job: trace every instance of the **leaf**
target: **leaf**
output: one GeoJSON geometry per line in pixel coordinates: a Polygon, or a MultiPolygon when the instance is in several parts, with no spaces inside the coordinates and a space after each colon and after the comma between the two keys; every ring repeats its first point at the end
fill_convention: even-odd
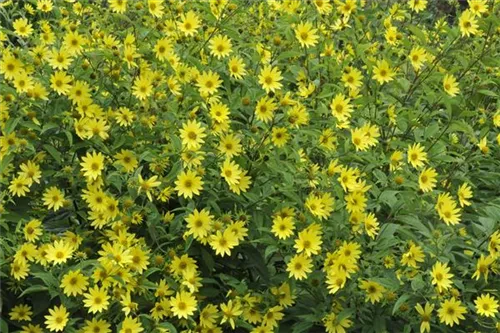
{"type": "Polygon", "coordinates": [[[278,61],[286,59],[301,56],[305,53],[294,50],[289,50],[291,51],[286,51],[281,53],[280,55],[276,57],[276,61],[278,61]]]}
{"type": "Polygon", "coordinates": [[[259,275],[265,283],[268,283],[270,279],[268,269],[263,258],[261,253],[253,246],[249,244],[245,244],[241,246],[241,251],[246,255],[248,259],[248,263],[249,267],[254,267],[258,270],[259,275]]]}
{"type": "Polygon", "coordinates": [[[400,306],[406,302],[410,297],[410,295],[408,294],[403,294],[396,302],[394,305],[392,312],[392,315],[399,311],[400,306]]]}
{"type": "Polygon", "coordinates": [[[169,330],[169,333],[177,333],[177,329],[169,322],[164,322],[157,325],[161,328],[164,328],[169,330]]]}
{"type": "Polygon", "coordinates": [[[48,287],[40,285],[33,285],[35,286],[31,286],[24,290],[19,297],[21,297],[30,294],[44,291],[48,291],[49,289],[48,287]]]}
{"type": "Polygon", "coordinates": [[[297,333],[308,332],[309,330],[313,325],[313,323],[311,322],[306,321],[302,321],[297,324],[294,324],[293,326],[292,333],[297,333]]]}
{"type": "Polygon", "coordinates": [[[56,161],[56,162],[61,163],[61,154],[56,148],[51,145],[47,144],[44,144],[43,147],[56,161]]]}

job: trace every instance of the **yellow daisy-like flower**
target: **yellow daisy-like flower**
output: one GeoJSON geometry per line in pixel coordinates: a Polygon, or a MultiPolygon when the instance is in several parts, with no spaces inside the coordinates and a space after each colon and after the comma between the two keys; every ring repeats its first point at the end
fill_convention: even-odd
{"type": "Polygon", "coordinates": [[[184,291],[183,290],[170,298],[171,310],[174,316],[182,319],[182,318],[186,319],[193,315],[197,308],[198,303],[194,295],[184,291]]]}
{"type": "Polygon", "coordinates": [[[374,281],[364,280],[363,280],[360,285],[360,289],[364,290],[366,294],[365,302],[366,300],[366,302],[370,301],[373,305],[374,304],[378,302],[382,299],[385,288],[380,284],[374,281]]]}
{"type": "Polygon", "coordinates": [[[428,192],[433,190],[433,189],[436,185],[437,181],[436,176],[437,178],[437,173],[435,169],[431,168],[426,168],[428,169],[423,170],[420,175],[419,178],[419,185],[420,189],[424,192],[428,192]]]}
{"type": "Polygon", "coordinates": [[[92,180],[94,180],[101,176],[102,172],[104,168],[104,156],[100,152],[96,153],[95,151],[90,153],[87,152],[86,156],[82,158],[80,165],[82,167],[81,171],[83,171],[85,177],[87,177],[92,180]]]}
{"type": "Polygon", "coordinates": [[[211,54],[219,59],[227,57],[232,51],[232,45],[230,39],[226,36],[221,35],[217,35],[210,40],[210,46],[211,54]]]}
{"type": "Polygon", "coordinates": [[[260,73],[258,77],[258,81],[267,94],[271,91],[273,92],[282,88],[282,84],[280,82],[283,78],[281,75],[281,71],[277,67],[273,67],[269,65],[263,68],[260,73]]]}
{"type": "Polygon", "coordinates": [[[183,144],[187,149],[192,150],[198,150],[204,142],[204,138],[206,137],[205,130],[200,123],[195,120],[188,120],[187,123],[183,124],[182,129],[180,129],[180,136],[183,144]]]}
{"type": "Polygon", "coordinates": [[[452,328],[455,324],[459,324],[460,320],[465,319],[464,314],[468,311],[462,304],[460,300],[456,300],[454,296],[450,299],[446,300],[441,303],[441,307],[438,311],[438,315],[441,323],[444,323],[452,328]]]}
{"type": "Polygon", "coordinates": [[[87,293],[84,294],[84,298],[83,302],[85,307],[88,308],[89,313],[96,313],[104,311],[108,308],[109,304],[109,297],[105,288],[96,286],[94,288],[90,288],[87,293]]]}
{"type": "Polygon", "coordinates": [[[197,175],[194,171],[188,170],[189,171],[184,171],[179,174],[175,182],[176,186],[175,190],[177,191],[179,196],[183,196],[185,198],[191,198],[195,195],[199,195],[203,187],[204,181],[203,183],[202,178],[197,175]]]}
{"type": "Polygon", "coordinates": [[[30,24],[26,18],[20,18],[15,20],[12,24],[15,32],[18,36],[23,37],[28,37],[33,31],[32,25],[30,24]]]}
{"type": "Polygon", "coordinates": [[[411,145],[408,148],[407,154],[408,162],[409,163],[415,168],[419,168],[423,166],[427,161],[427,154],[424,150],[424,147],[421,146],[419,142],[415,144],[411,145]]]}
{"type": "Polygon", "coordinates": [[[488,293],[486,294],[482,294],[474,301],[476,308],[477,313],[482,316],[487,317],[495,317],[495,316],[498,312],[499,305],[498,300],[494,297],[488,293]]]}
{"type": "Polygon", "coordinates": [[[461,13],[459,20],[459,25],[461,33],[463,37],[470,37],[471,35],[475,35],[479,32],[477,19],[472,11],[468,10],[465,11],[461,13]]]}
{"type": "Polygon", "coordinates": [[[193,36],[196,32],[200,25],[200,20],[196,14],[192,11],[188,11],[188,12],[182,15],[181,14],[179,25],[178,23],[179,30],[180,30],[187,36],[193,36]]]}
{"type": "Polygon", "coordinates": [[[289,278],[293,277],[294,279],[301,280],[305,279],[310,272],[311,274],[313,268],[312,259],[304,254],[296,254],[290,261],[287,265],[287,271],[289,274],[289,278]]]}
{"type": "Polygon", "coordinates": [[[382,61],[377,61],[377,64],[375,68],[374,66],[373,73],[373,79],[377,80],[380,84],[383,84],[389,82],[393,80],[395,75],[394,71],[390,68],[389,63],[385,60],[380,60],[382,61]]]}
{"type": "Polygon", "coordinates": [[[52,186],[45,191],[43,195],[43,204],[49,208],[47,209],[52,209],[55,211],[57,211],[64,206],[64,200],[65,202],[64,193],[55,186],[52,186]]]}
{"type": "Polygon", "coordinates": [[[455,77],[452,75],[447,74],[444,76],[443,83],[443,88],[447,94],[453,97],[457,95],[460,91],[458,84],[455,77]]]}
{"type": "Polygon", "coordinates": [[[60,305],[59,307],[55,306],[55,307],[49,310],[49,314],[45,316],[46,321],[44,322],[49,330],[54,332],[63,331],[67,324],[69,319],[69,313],[64,305],[60,305]]]}
{"type": "Polygon", "coordinates": [[[302,22],[297,25],[297,26],[295,30],[295,35],[302,47],[308,48],[313,46],[316,45],[319,37],[317,34],[318,29],[314,29],[312,23],[308,22],[302,22]]]}
{"type": "Polygon", "coordinates": [[[61,281],[61,286],[65,295],[69,296],[73,296],[82,295],[86,289],[88,285],[88,278],[80,272],[80,269],[75,271],[70,271],[64,275],[61,281]]]}

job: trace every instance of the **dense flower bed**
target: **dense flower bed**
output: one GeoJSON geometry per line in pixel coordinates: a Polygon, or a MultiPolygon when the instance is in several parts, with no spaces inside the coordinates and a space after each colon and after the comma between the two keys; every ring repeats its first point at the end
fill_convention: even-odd
{"type": "Polygon", "coordinates": [[[81,332],[85,333],[192,332],[431,332],[500,332],[500,198],[499,1],[371,1],[353,0],[275,1],[213,0],[208,1],[128,0],[89,1],[19,0],[0,2],[0,222],[1,332],[81,332]]]}

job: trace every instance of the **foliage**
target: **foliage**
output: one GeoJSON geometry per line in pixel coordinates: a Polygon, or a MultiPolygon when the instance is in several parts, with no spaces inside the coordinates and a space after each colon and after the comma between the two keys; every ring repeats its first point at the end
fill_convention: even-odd
{"type": "Polygon", "coordinates": [[[409,332],[416,331],[491,332],[499,329],[500,189],[499,1],[435,2],[424,0],[396,1],[276,1],[212,0],[207,2],[154,0],[65,1],[35,0],[1,2],[0,123],[1,332],[254,332],[409,332]]]}

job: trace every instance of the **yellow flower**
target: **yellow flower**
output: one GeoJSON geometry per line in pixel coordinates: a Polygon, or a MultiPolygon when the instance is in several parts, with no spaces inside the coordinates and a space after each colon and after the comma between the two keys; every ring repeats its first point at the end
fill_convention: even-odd
{"type": "Polygon", "coordinates": [[[461,13],[459,20],[459,25],[462,36],[465,37],[465,36],[470,37],[470,35],[474,35],[478,34],[479,31],[478,26],[478,22],[473,12],[469,10],[467,10],[461,13]]]}
{"type": "Polygon", "coordinates": [[[187,227],[188,229],[187,234],[190,235],[192,234],[196,239],[202,239],[206,237],[209,233],[212,227],[213,217],[208,209],[203,209],[199,212],[196,208],[190,215],[185,218],[185,220],[187,223],[187,227]]]}
{"type": "Polygon", "coordinates": [[[381,60],[383,61],[377,61],[377,65],[373,70],[373,79],[377,80],[380,84],[383,84],[392,81],[394,78],[395,73],[393,71],[390,67],[388,62],[385,60],[381,60]]]}
{"type": "Polygon", "coordinates": [[[144,330],[141,323],[138,318],[133,318],[126,316],[121,325],[121,329],[118,333],[139,333],[144,331],[144,330]]]}
{"type": "Polygon", "coordinates": [[[201,190],[204,183],[200,177],[193,171],[189,170],[188,171],[184,171],[179,174],[175,182],[176,186],[175,190],[178,191],[178,195],[187,198],[191,198],[195,195],[199,195],[201,190]]]}
{"type": "Polygon", "coordinates": [[[69,259],[70,259],[74,251],[71,245],[63,240],[59,240],[54,242],[47,247],[46,252],[46,259],[54,265],[65,263],[69,259]]]}
{"type": "Polygon", "coordinates": [[[308,22],[302,22],[297,25],[297,26],[295,30],[295,35],[302,47],[308,48],[317,44],[317,41],[319,37],[317,34],[317,29],[313,28],[313,27],[312,23],[308,22]]]}
{"type": "Polygon", "coordinates": [[[32,25],[30,24],[26,18],[19,18],[14,21],[13,21],[12,25],[14,29],[16,34],[21,37],[28,37],[33,31],[32,25]]]}
{"type": "Polygon", "coordinates": [[[127,10],[127,4],[128,0],[110,0],[109,3],[109,5],[112,11],[118,13],[122,14],[126,12],[127,10]]]}
{"type": "Polygon", "coordinates": [[[63,290],[64,294],[68,296],[73,296],[82,295],[87,288],[88,284],[88,278],[79,271],[81,270],[77,270],[71,271],[64,275],[61,281],[61,286],[60,286],[63,290]]]}
{"type": "Polygon", "coordinates": [[[421,320],[420,333],[430,332],[431,331],[430,326],[431,316],[434,309],[434,304],[425,303],[425,308],[424,308],[419,304],[416,305],[415,308],[419,314],[421,318],[421,320]]]}
{"type": "Polygon", "coordinates": [[[229,62],[228,65],[230,76],[238,80],[243,78],[247,73],[245,69],[246,66],[243,60],[239,57],[232,57],[229,62]]]}
{"type": "Polygon", "coordinates": [[[431,168],[425,168],[421,173],[419,177],[419,186],[421,190],[425,193],[426,192],[432,191],[435,186],[437,181],[436,176],[437,178],[437,173],[435,169],[431,168]]]}
{"type": "Polygon", "coordinates": [[[418,13],[419,12],[425,10],[428,0],[409,0],[409,7],[414,11],[418,13]]]}
{"type": "Polygon", "coordinates": [[[289,216],[284,217],[280,216],[276,216],[273,220],[273,225],[271,229],[271,231],[274,235],[280,239],[286,239],[293,235],[293,231],[295,230],[295,226],[294,224],[293,217],[289,216]]]}
{"type": "Polygon", "coordinates": [[[180,129],[180,136],[182,140],[182,144],[189,150],[198,150],[204,142],[204,138],[206,137],[205,130],[200,123],[195,120],[188,120],[187,123],[183,124],[182,129],[180,129]]]}
{"type": "Polygon", "coordinates": [[[44,316],[46,320],[45,323],[49,330],[54,332],[63,331],[69,319],[69,313],[64,305],[60,305],[59,307],[55,306],[53,309],[49,309],[49,315],[44,316]]]}
{"type": "Polygon", "coordinates": [[[197,85],[201,94],[208,95],[212,95],[216,93],[222,82],[218,74],[210,70],[211,71],[205,72],[204,72],[198,76],[197,81],[197,85]]]}
{"type": "Polygon", "coordinates": [[[219,231],[215,234],[210,237],[210,245],[217,255],[224,257],[226,255],[230,256],[232,248],[238,245],[238,240],[236,236],[229,230],[227,229],[223,232],[219,231]]]}
{"type": "Polygon", "coordinates": [[[277,107],[276,103],[274,103],[274,99],[266,96],[263,96],[258,102],[255,109],[255,114],[257,119],[266,123],[267,123],[273,119],[274,113],[277,107]]]}
{"type": "Polygon", "coordinates": [[[445,262],[444,264],[438,261],[434,265],[431,272],[432,281],[430,282],[434,285],[436,285],[440,293],[447,290],[452,287],[453,283],[451,279],[454,275],[450,273],[450,269],[445,262]]]}
{"type": "Polygon", "coordinates": [[[281,75],[281,71],[277,67],[273,67],[269,65],[263,68],[260,73],[258,77],[258,82],[266,92],[266,93],[273,92],[282,88],[282,84],[280,82],[283,78],[281,75]]]}
{"type": "Polygon", "coordinates": [[[471,188],[469,184],[465,183],[459,187],[457,194],[459,201],[461,207],[468,206],[472,204],[468,199],[472,198],[473,196],[471,188]]]}
{"type": "Polygon", "coordinates": [[[95,151],[91,153],[87,152],[86,156],[82,158],[82,162],[80,163],[81,169],[84,173],[84,176],[90,178],[88,179],[94,180],[101,176],[102,172],[104,168],[104,156],[100,152],[96,153],[95,151]]]}
{"type": "Polygon", "coordinates": [[[29,185],[30,187],[31,183],[29,179],[19,175],[19,176],[13,179],[12,180],[9,186],[9,192],[13,194],[15,196],[22,197],[26,196],[26,194],[30,192],[29,185]]]}
{"type": "Polygon", "coordinates": [[[209,43],[210,45],[211,54],[218,58],[219,59],[227,57],[232,51],[232,45],[230,39],[226,36],[221,35],[217,35],[211,39],[209,43]]]}
{"type": "Polygon", "coordinates": [[[200,25],[200,20],[196,14],[192,11],[191,10],[186,13],[182,15],[181,15],[179,24],[178,25],[179,29],[187,36],[191,36],[195,34],[200,25]]]}
{"type": "Polygon", "coordinates": [[[370,301],[373,305],[374,304],[378,302],[382,299],[385,288],[381,285],[375,281],[363,280],[360,285],[360,289],[364,290],[366,294],[365,302],[366,300],[366,302],[370,301]]]}
{"type": "Polygon", "coordinates": [[[409,146],[408,147],[407,155],[408,159],[408,163],[409,163],[415,168],[419,168],[423,166],[427,161],[427,154],[424,150],[424,148],[419,144],[421,143],[417,143],[409,146]]]}
{"type": "Polygon", "coordinates": [[[149,200],[152,201],[151,190],[155,187],[157,187],[161,185],[161,181],[157,181],[158,177],[157,175],[153,176],[146,180],[145,181],[139,173],[138,178],[139,185],[138,190],[138,194],[142,192],[143,190],[146,194],[149,200]]]}
{"type": "Polygon", "coordinates": [[[31,321],[31,317],[33,313],[31,306],[24,304],[20,304],[13,307],[12,308],[10,314],[9,312],[10,320],[19,321],[31,321]]]}
{"type": "Polygon", "coordinates": [[[289,273],[289,277],[294,279],[301,280],[307,278],[308,273],[311,273],[313,266],[311,258],[304,254],[296,254],[290,261],[287,265],[287,272],[289,273]]]}
{"type": "Polygon", "coordinates": [[[438,311],[438,315],[440,319],[440,322],[452,327],[456,324],[459,324],[459,321],[465,319],[463,315],[467,312],[466,308],[463,306],[460,300],[456,300],[454,296],[452,298],[445,301],[441,303],[441,307],[438,311]]]}
{"type": "Polygon", "coordinates": [[[227,304],[221,304],[220,307],[222,314],[221,324],[228,322],[233,330],[235,329],[235,319],[243,313],[241,306],[238,302],[233,302],[232,300],[228,300],[227,304]]]}
{"type": "Polygon", "coordinates": [[[83,302],[85,307],[88,308],[88,312],[92,313],[96,313],[101,312],[107,310],[109,303],[109,297],[105,288],[96,286],[94,288],[90,288],[87,293],[83,294],[84,298],[83,302]]]}
{"type": "Polygon", "coordinates": [[[171,310],[174,316],[181,318],[187,319],[194,314],[197,308],[197,301],[195,297],[190,293],[182,291],[173,296],[170,298],[171,310]]]}
{"type": "Polygon", "coordinates": [[[487,317],[495,317],[495,316],[498,312],[499,304],[495,297],[491,296],[488,292],[487,294],[482,294],[474,301],[476,308],[477,313],[482,316],[487,317]]]}
{"type": "Polygon", "coordinates": [[[453,97],[457,95],[460,91],[458,84],[455,77],[452,75],[447,74],[444,76],[443,83],[443,87],[446,93],[451,96],[453,97]]]}

